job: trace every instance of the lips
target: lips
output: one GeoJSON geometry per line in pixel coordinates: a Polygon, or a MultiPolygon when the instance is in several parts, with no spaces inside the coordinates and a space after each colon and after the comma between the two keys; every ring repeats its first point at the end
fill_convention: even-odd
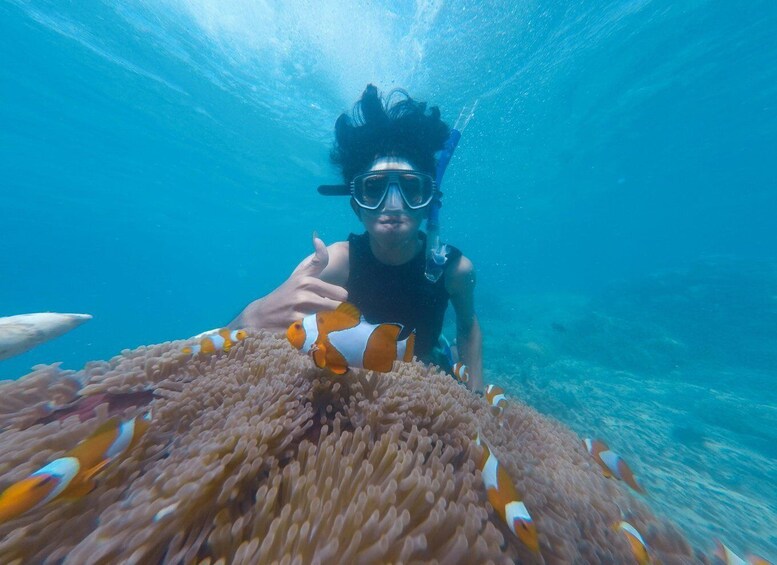
{"type": "Polygon", "coordinates": [[[393,217],[391,218],[387,218],[379,220],[379,223],[386,225],[398,225],[404,222],[403,221],[402,219],[397,217],[393,217]]]}

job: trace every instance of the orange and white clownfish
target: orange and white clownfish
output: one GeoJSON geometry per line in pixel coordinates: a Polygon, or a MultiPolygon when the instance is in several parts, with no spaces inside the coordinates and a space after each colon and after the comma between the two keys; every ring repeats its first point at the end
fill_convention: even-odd
{"type": "Polygon", "coordinates": [[[487,401],[492,407],[496,408],[498,414],[501,415],[507,405],[507,398],[502,388],[495,385],[486,385],[485,396],[487,401]]]}
{"type": "Polygon", "coordinates": [[[465,384],[469,381],[469,371],[468,366],[460,362],[458,362],[453,365],[452,370],[454,376],[460,383],[465,384]]]}
{"type": "Polygon", "coordinates": [[[247,335],[246,330],[230,330],[226,327],[212,332],[206,332],[199,342],[193,345],[184,347],[181,352],[188,355],[205,354],[211,354],[222,350],[228,352],[234,344],[245,339],[247,335]]]}
{"type": "Polygon", "coordinates": [[[397,340],[403,326],[396,324],[371,324],[365,320],[354,305],[344,302],[336,310],[320,312],[294,323],[287,329],[287,337],[293,346],[311,355],[317,367],[326,368],[336,374],[343,374],[351,367],[386,372],[391,371],[394,360],[411,361],[413,356],[415,333],[402,340],[397,340]]]}
{"type": "Polygon", "coordinates": [[[343,302],[334,310],[324,311],[309,315],[302,319],[291,324],[287,330],[287,338],[292,346],[308,355],[320,336],[325,338],[330,330],[341,330],[355,327],[362,321],[360,311],[353,304],[343,302]]]}
{"type": "Polygon", "coordinates": [[[608,446],[602,440],[587,438],[583,440],[584,447],[601,468],[605,477],[622,480],[630,487],[641,494],[646,494],[645,489],[638,482],[635,476],[629,466],[623,458],[616,453],[610,450],[608,446]]]}
{"type": "Polygon", "coordinates": [[[613,525],[614,530],[623,532],[630,546],[633,555],[638,565],[649,565],[652,561],[649,552],[649,548],[642,536],[636,528],[626,521],[621,521],[613,525]]]}
{"type": "Polygon", "coordinates": [[[715,556],[726,565],[770,565],[770,563],[764,558],[754,555],[748,555],[746,559],[742,559],[729,548],[719,540],[716,539],[716,549],[714,553],[715,556]]]}
{"type": "Polygon", "coordinates": [[[96,476],[121,455],[134,447],[150,425],[151,413],[147,412],[141,416],[123,422],[113,418],[100,425],[89,437],[79,443],[62,457],[49,463],[22,480],[9,486],[0,495],[0,523],[14,518],[37,506],[43,505],[56,498],[77,498],[85,495],[94,489],[96,476]]]}
{"type": "Polygon", "coordinates": [[[475,443],[483,448],[483,454],[479,466],[486,491],[488,500],[511,531],[531,550],[535,552],[539,552],[539,542],[535,524],[524,503],[520,500],[513,482],[504,468],[500,465],[489,444],[478,433],[475,443]]]}

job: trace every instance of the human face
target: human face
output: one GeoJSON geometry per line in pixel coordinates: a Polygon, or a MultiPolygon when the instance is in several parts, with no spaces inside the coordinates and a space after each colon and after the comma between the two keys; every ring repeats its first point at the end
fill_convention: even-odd
{"type": "MultiPolygon", "coordinates": [[[[407,206],[400,193],[398,186],[391,184],[387,194],[380,207],[374,210],[360,209],[359,216],[370,236],[378,243],[386,245],[402,245],[410,239],[416,239],[422,223],[427,215],[428,207],[416,209],[411,209],[407,206]]],[[[411,171],[416,170],[408,160],[398,157],[380,157],[374,161],[369,171],[398,170],[404,170],[411,171]]]]}

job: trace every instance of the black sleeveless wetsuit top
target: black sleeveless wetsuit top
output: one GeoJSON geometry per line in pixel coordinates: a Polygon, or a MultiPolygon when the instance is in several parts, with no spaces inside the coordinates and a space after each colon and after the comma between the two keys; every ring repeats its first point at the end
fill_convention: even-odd
{"type": "MultiPolygon", "coordinates": [[[[350,267],[348,280],[345,287],[349,294],[348,301],[354,304],[369,323],[399,323],[405,327],[399,339],[406,337],[412,329],[416,329],[415,355],[424,362],[430,362],[432,350],[437,344],[442,329],[443,321],[449,298],[445,285],[446,270],[436,283],[432,283],[425,278],[425,254],[426,236],[421,232],[422,242],[421,251],[407,263],[395,266],[383,264],[375,258],[370,248],[368,232],[361,235],[350,234],[348,238],[350,267]]],[[[456,264],[461,256],[461,252],[450,245],[447,265],[456,264]]]]}

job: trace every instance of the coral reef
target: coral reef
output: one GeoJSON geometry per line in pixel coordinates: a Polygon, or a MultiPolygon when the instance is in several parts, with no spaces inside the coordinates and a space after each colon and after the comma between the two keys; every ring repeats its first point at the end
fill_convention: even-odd
{"type": "Polygon", "coordinates": [[[601,475],[573,432],[519,402],[511,401],[499,420],[485,402],[442,373],[418,363],[400,364],[389,374],[352,371],[340,378],[318,369],[280,337],[265,332],[253,334],[226,354],[192,357],[181,354],[182,341],[127,351],[108,362],[91,362],[80,372],[65,372],[54,366],[41,366],[25,378],[0,384],[0,487],[4,488],[69,450],[114,413],[126,419],[151,408],[152,425],[134,450],[100,475],[97,488],[80,499],[50,502],[0,526],[0,562],[133,563],[383,562],[506,563],[628,563],[633,560],[627,541],[611,527],[623,516],[641,532],[657,557],[665,564],[697,562],[690,547],[671,525],[654,517],[644,505],[601,475]],[[489,506],[476,463],[481,453],[474,440],[478,430],[487,438],[533,516],[539,535],[541,556],[524,548],[489,506]]]}

